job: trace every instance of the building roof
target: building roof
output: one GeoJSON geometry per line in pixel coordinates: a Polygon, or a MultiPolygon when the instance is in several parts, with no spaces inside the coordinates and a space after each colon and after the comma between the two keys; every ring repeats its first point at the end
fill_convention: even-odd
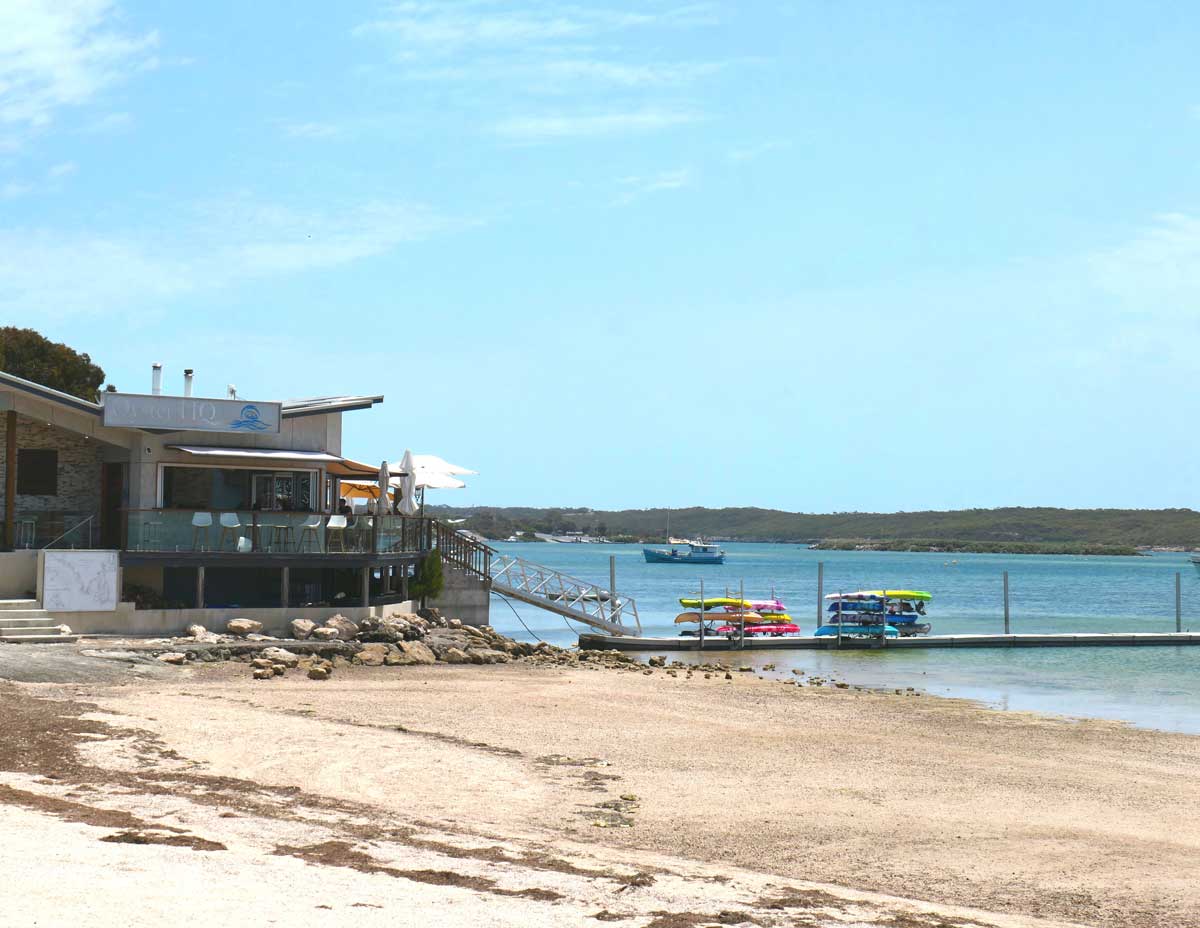
{"type": "Polygon", "coordinates": [[[33,395],[39,398],[56,402],[82,412],[90,413],[97,416],[101,415],[103,409],[101,405],[10,374],[0,370],[0,385],[11,387],[33,395]]]}

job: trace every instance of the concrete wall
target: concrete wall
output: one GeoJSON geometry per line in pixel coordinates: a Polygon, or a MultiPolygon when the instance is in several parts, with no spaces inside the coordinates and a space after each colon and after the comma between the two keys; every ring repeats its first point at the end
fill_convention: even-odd
{"type": "Polygon", "coordinates": [[[33,549],[8,552],[0,552],[0,599],[25,599],[36,596],[37,578],[38,551],[33,549]]]}
{"type": "Polygon", "coordinates": [[[479,580],[449,566],[444,564],[444,587],[442,596],[430,604],[437,607],[444,617],[460,619],[464,624],[476,626],[490,625],[490,592],[486,584],[479,580]]]}
{"type": "Polygon", "coordinates": [[[162,637],[182,635],[189,624],[199,624],[217,633],[224,633],[227,622],[235,618],[247,618],[264,623],[264,634],[280,637],[291,637],[290,622],[294,619],[307,619],[319,623],[339,613],[354,622],[369,616],[414,612],[416,607],[412,601],[384,606],[364,607],[325,607],[278,609],[200,609],[178,610],[135,610],[132,603],[122,603],[116,611],[97,613],[69,613],[53,614],[55,623],[65,623],[77,634],[111,634],[116,635],[162,637]]]}

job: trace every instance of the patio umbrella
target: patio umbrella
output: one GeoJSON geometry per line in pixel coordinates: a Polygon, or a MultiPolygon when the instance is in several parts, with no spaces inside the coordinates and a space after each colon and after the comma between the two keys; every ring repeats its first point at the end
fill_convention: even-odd
{"type": "Polygon", "coordinates": [[[400,494],[399,505],[399,510],[403,515],[412,516],[417,514],[418,508],[415,497],[416,483],[416,470],[411,452],[407,449],[400,463],[400,473],[399,490],[400,494]]]}
{"type": "Polygon", "coordinates": [[[377,514],[382,515],[388,513],[388,504],[387,497],[390,484],[390,475],[388,462],[383,460],[380,467],[378,482],[378,491],[379,495],[376,508],[377,514]]]}
{"type": "Polygon", "coordinates": [[[343,478],[340,482],[340,496],[348,500],[359,499],[376,500],[379,496],[379,486],[377,482],[373,481],[347,479],[343,478]]]}

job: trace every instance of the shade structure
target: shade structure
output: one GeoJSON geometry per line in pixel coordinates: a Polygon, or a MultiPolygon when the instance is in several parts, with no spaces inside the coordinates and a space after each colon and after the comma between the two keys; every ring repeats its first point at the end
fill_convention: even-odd
{"type": "Polygon", "coordinates": [[[399,479],[399,497],[398,508],[400,513],[406,516],[413,516],[417,514],[418,508],[415,494],[416,490],[416,470],[411,452],[407,449],[398,467],[401,475],[399,479]]]}
{"type": "Polygon", "coordinates": [[[427,454],[413,455],[413,462],[417,469],[426,471],[452,475],[478,475],[476,471],[453,464],[438,456],[427,454]]]}
{"type": "MultiPolygon", "coordinates": [[[[351,479],[353,480],[341,479],[340,484],[340,496],[348,500],[357,499],[377,500],[379,496],[379,483],[374,480],[351,479]]],[[[389,498],[394,494],[389,490],[388,494],[389,498]]],[[[393,479],[393,485],[399,480],[393,479]]]]}
{"type": "MultiPolygon", "coordinates": [[[[415,477],[414,490],[433,489],[461,489],[467,485],[458,477],[466,475],[476,475],[476,471],[451,463],[436,455],[426,454],[412,454],[406,451],[406,457],[401,461],[390,465],[392,472],[413,473],[415,477]],[[410,467],[404,466],[411,458],[410,467]]],[[[393,479],[393,487],[397,483],[393,479]]]]}
{"type": "Polygon", "coordinates": [[[381,463],[378,478],[378,498],[376,508],[377,514],[382,515],[388,513],[388,503],[387,496],[390,486],[390,474],[388,462],[384,459],[381,463]]]}

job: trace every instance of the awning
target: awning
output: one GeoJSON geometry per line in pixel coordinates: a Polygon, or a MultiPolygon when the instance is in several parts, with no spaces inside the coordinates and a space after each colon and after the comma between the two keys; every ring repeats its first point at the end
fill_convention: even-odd
{"type": "Polygon", "coordinates": [[[328,474],[333,477],[344,479],[350,478],[367,480],[373,484],[377,484],[378,476],[378,468],[347,458],[340,458],[329,464],[327,468],[328,474]]]}
{"type": "Polygon", "coordinates": [[[250,459],[268,462],[296,462],[316,464],[331,463],[342,463],[344,458],[324,452],[280,449],[260,449],[241,447],[227,447],[168,445],[169,448],[198,456],[250,459]]]}

